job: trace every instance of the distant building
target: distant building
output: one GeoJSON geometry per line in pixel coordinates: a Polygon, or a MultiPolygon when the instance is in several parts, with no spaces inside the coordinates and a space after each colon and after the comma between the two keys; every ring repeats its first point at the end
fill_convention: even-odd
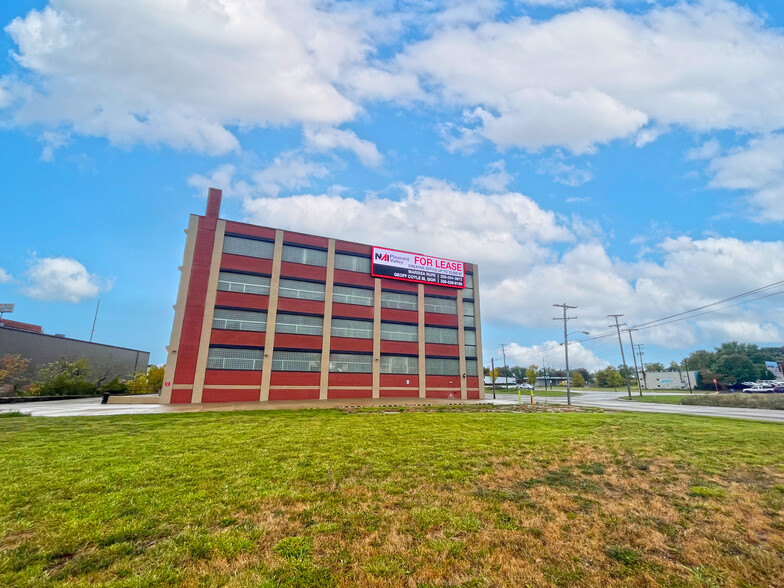
{"type": "Polygon", "coordinates": [[[41,326],[0,319],[0,356],[8,354],[18,354],[30,360],[29,371],[34,375],[38,367],[62,358],[71,361],[83,357],[87,358],[95,371],[108,372],[108,381],[115,377],[128,378],[138,371],[146,372],[150,357],[150,352],[68,338],[63,335],[54,335],[44,334],[41,326]]]}
{"type": "MultiPolygon", "coordinates": [[[[517,379],[514,377],[502,377],[498,376],[495,382],[496,387],[517,387],[517,379]]],[[[485,387],[492,386],[492,378],[489,376],[485,376],[484,381],[485,387]]]]}
{"type": "Polygon", "coordinates": [[[644,385],[644,389],[675,389],[679,390],[684,389],[695,388],[697,381],[697,371],[672,371],[668,372],[645,372],[644,385]]]}

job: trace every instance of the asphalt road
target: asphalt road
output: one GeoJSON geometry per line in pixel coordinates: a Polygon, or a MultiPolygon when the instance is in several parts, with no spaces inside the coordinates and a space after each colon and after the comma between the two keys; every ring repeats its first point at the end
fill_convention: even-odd
{"type": "MultiPolygon", "coordinates": [[[[579,406],[600,408],[609,410],[689,415],[719,417],[775,422],[784,424],[784,411],[780,410],[738,408],[703,406],[692,406],[672,404],[647,403],[617,399],[625,395],[625,391],[613,392],[580,390],[579,395],[572,396],[572,405],[579,406]]],[[[497,394],[497,399],[493,399],[492,394],[486,393],[486,401],[495,404],[503,405],[508,404],[517,404],[518,398],[516,394],[497,394]]],[[[553,397],[535,396],[535,403],[566,404],[566,397],[553,397]]],[[[665,395],[669,393],[656,390],[649,395],[665,395]]],[[[530,402],[530,396],[522,396],[523,402],[530,402]]],[[[632,398],[636,397],[637,392],[633,391],[632,398]]],[[[682,395],[682,391],[672,395],[682,395]]]]}

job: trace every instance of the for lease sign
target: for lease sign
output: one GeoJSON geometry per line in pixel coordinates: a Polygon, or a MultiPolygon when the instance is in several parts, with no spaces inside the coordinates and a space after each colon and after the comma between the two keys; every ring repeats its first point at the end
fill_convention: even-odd
{"type": "Polygon", "coordinates": [[[377,247],[373,247],[371,273],[374,276],[460,288],[464,288],[464,281],[465,270],[463,262],[418,254],[377,247]]]}

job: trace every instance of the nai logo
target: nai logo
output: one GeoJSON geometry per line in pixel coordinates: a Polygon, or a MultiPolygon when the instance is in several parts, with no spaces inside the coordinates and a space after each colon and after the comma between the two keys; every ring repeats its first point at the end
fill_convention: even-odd
{"type": "Polygon", "coordinates": [[[375,253],[375,260],[380,261],[389,261],[389,257],[388,253],[383,253],[385,254],[380,253],[376,252],[378,253],[375,253]]]}

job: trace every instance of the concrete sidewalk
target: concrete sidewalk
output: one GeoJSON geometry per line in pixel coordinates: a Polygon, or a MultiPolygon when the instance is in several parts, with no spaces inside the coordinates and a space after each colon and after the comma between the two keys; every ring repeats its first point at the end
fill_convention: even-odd
{"type": "Polygon", "coordinates": [[[468,404],[478,404],[483,401],[473,400],[400,398],[327,400],[319,401],[207,403],[201,404],[152,404],[148,402],[122,404],[115,402],[108,404],[101,404],[101,398],[89,398],[0,405],[0,412],[21,412],[37,416],[52,417],[75,416],[99,416],[139,414],[180,413],[249,410],[279,410],[324,409],[359,407],[414,406],[430,406],[468,404]]]}

